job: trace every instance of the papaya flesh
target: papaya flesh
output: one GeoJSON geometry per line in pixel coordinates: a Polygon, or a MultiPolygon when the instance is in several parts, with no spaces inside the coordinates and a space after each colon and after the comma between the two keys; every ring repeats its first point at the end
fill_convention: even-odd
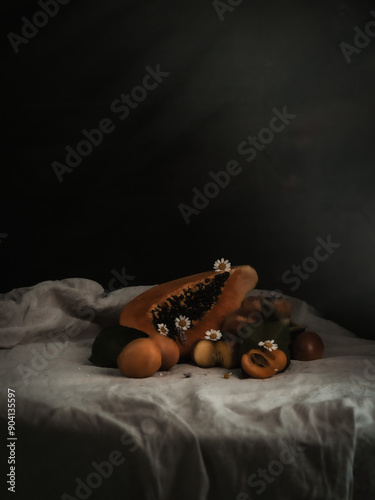
{"type": "Polygon", "coordinates": [[[151,335],[156,333],[160,324],[166,325],[169,337],[176,341],[182,358],[190,357],[192,346],[199,340],[204,338],[207,331],[212,329],[220,330],[227,315],[236,309],[240,307],[247,293],[255,287],[258,281],[258,276],[255,270],[250,265],[232,267],[230,271],[209,271],[177,279],[154,287],[144,292],[125,305],[120,315],[119,323],[124,326],[137,329],[151,335]],[[179,316],[184,316],[190,320],[190,327],[186,330],[181,330],[176,326],[175,321],[179,316]]]}

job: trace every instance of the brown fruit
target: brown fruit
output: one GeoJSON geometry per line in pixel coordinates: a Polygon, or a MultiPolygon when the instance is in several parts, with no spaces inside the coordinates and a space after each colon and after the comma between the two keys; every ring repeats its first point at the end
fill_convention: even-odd
{"type": "Polygon", "coordinates": [[[159,324],[165,324],[168,329],[168,336],[176,341],[182,357],[190,356],[192,346],[199,340],[204,338],[206,331],[213,329],[220,330],[227,315],[234,310],[239,308],[246,294],[253,289],[259,279],[256,272],[251,266],[237,266],[226,272],[209,271],[182,278],[153,287],[135,298],[123,308],[120,318],[120,324],[140,330],[150,335],[157,333],[159,324]],[[175,319],[181,315],[186,316],[191,322],[190,329],[179,331],[175,324],[175,319]]]}
{"type": "Polygon", "coordinates": [[[284,369],[287,363],[287,356],[282,350],[278,349],[271,351],[264,349],[252,349],[247,353],[241,356],[241,365],[246,374],[255,378],[268,378],[276,374],[280,371],[284,369]]]}
{"type": "Polygon", "coordinates": [[[239,366],[238,346],[230,346],[225,342],[220,340],[215,342],[204,339],[197,342],[192,349],[192,359],[197,365],[203,368],[209,368],[215,366],[220,366],[226,368],[233,368],[239,366]]]}
{"type": "Polygon", "coordinates": [[[180,351],[175,341],[168,337],[164,335],[157,333],[149,338],[159,347],[162,357],[162,362],[160,370],[168,370],[174,366],[179,360],[180,355],[180,351]]]}
{"type": "Polygon", "coordinates": [[[122,350],[117,359],[117,365],[121,373],[127,377],[138,378],[148,377],[154,374],[160,369],[162,362],[162,355],[157,343],[149,338],[141,338],[132,341],[122,350]]]}
{"type": "MultiPolygon", "coordinates": [[[[278,319],[283,318],[290,318],[291,314],[291,305],[290,301],[283,297],[278,295],[270,295],[268,296],[262,294],[258,295],[251,295],[245,298],[241,307],[250,317],[252,312],[259,312],[264,318],[268,319],[276,315],[278,319]]],[[[259,321],[259,315],[254,314],[254,319],[259,321]]]]}
{"type": "Polygon", "coordinates": [[[246,332],[247,325],[258,322],[258,318],[253,317],[242,307],[237,309],[228,315],[225,319],[222,328],[222,332],[229,333],[236,336],[241,336],[241,332],[244,328],[246,332]]]}
{"type": "Polygon", "coordinates": [[[292,346],[292,359],[303,361],[309,361],[319,359],[323,357],[324,351],[324,344],[321,338],[317,333],[310,331],[306,331],[299,334],[295,339],[292,346]]]}

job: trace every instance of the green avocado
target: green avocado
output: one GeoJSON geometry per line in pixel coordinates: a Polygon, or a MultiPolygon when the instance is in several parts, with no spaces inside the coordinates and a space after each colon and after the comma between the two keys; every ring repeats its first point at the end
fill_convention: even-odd
{"type": "Polygon", "coordinates": [[[145,333],[136,329],[127,327],[120,325],[105,327],[96,337],[92,346],[92,352],[89,361],[95,365],[101,367],[109,367],[117,368],[117,358],[120,353],[127,344],[136,339],[150,337],[145,333]]]}

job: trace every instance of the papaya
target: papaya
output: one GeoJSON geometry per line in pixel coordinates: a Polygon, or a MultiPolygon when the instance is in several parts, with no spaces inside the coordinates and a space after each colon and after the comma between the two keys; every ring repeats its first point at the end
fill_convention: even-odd
{"type": "Polygon", "coordinates": [[[180,358],[190,358],[192,348],[197,341],[205,338],[206,332],[212,329],[220,330],[227,315],[240,307],[247,293],[255,287],[258,281],[258,276],[255,270],[250,266],[245,265],[241,266],[235,266],[228,270],[210,271],[200,273],[170,281],[166,283],[152,287],[135,298],[125,305],[121,312],[119,321],[120,325],[139,330],[144,332],[151,336],[158,332],[168,336],[176,342],[180,350],[180,358]]]}

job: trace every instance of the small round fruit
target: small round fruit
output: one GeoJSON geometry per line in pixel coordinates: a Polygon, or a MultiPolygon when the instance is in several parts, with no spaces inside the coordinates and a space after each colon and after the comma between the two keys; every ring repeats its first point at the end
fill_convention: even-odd
{"type": "Polygon", "coordinates": [[[159,348],[161,352],[162,358],[161,370],[168,370],[174,366],[179,361],[180,355],[180,351],[178,346],[175,341],[168,337],[164,335],[158,333],[150,337],[150,338],[159,348]]]}
{"type": "Polygon", "coordinates": [[[220,341],[212,341],[204,339],[197,341],[193,348],[191,355],[193,360],[199,367],[208,368],[215,366],[219,366],[230,369],[239,365],[239,360],[238,347],[227,342],[219,340],[220,341]]]}
{"type": "Polygon", "coordinates": [[[244,300],[242,304],[242,308],[248,314],[256,311],[261,313],[264,317],[268,318],[275,314],[282,318],[290,318],[291,314],[291,304],[289,300],[281,296],[277,296],[249,295],[244,300]]]}
{"type": "Polygon", "coordinates": [[[148,338],[147,334],[138,330],[120,325],[115,325],[106,327],[97,335],[92,345],[92,352],[89,361],[97,366],[106,367],[110,367],[117,368],[117,357],[127,344],[138,338],[148,338]]]}
{"type": "Polygon", "coordinates": [[[196,342],[193,347],[191,352],[191,356],[193,360],[199,367],[204,368],[210,368],[216,366],[216,348],[214,342],[206,339],[203,339],[196,342]]]}
{"type": "Polygon", "coordinates": [[[269,378],[284,369],[287,363],[287,357],[283,350],[278,349],[271,351],[260,349],[252,349],[241,357],[241,366],[245,373],[255,378],[269,378]]]}
{"type": "Polygon", "coordinates": [[[324,349],[324,344],[321,338],[317,333],[310,331],[306,331],[296,336],[292,348],[292,358],[296,360],[305,361],[309,361],[319,359],[323,357],[324,349]]]}
{"type": "Polygon", "coordinates": [[[161,366],[162,360],[162,354],[156,342],[154,342],[149,338],[141,338],[132,341],[122,350],[117,359],[117,365],[121,373],[127,377],[136,378],[142,378],[151,376],[158,371],[161,366]]]}
{"type": "MultiPolygon", "coordinates": [[[[244,309],[238,308],[227,316],[225,319],[221,329],[223,332],[230,333],[233,335],[239,336],[242,338],[247,332],[247,328],[250,323],[258,322],[259,317],[253,317],[248,314],[244,309]]],[[[249,328],[249,332],[251,331],[249,328]]]]}

